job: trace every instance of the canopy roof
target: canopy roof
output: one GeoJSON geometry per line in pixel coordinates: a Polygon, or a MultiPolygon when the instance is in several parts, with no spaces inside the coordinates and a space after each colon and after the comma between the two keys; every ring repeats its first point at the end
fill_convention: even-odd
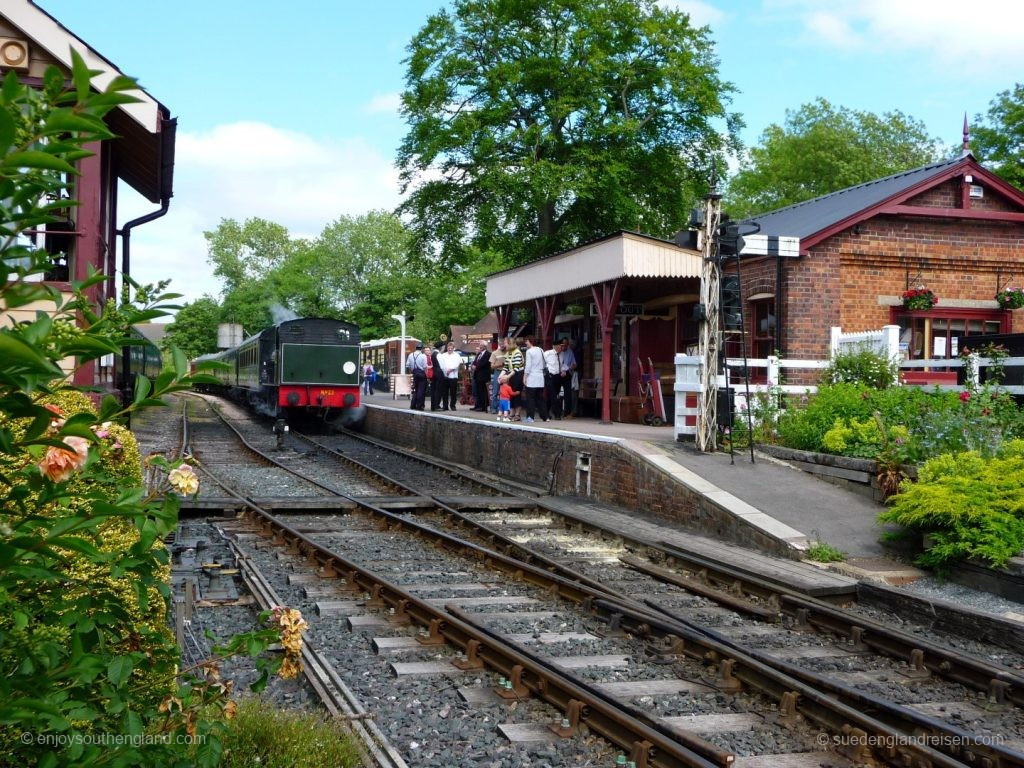
{"type": "Polygon", "coordinates": [[[544,297],[568,293],[622,278],[700,278],[702,265],[702,254],[698,251],[681,248],[672,242],[634,232],[621,231],[569,250],[488,276],[486,292],[487,307],[496,307],[525,302],[544,297]]]}

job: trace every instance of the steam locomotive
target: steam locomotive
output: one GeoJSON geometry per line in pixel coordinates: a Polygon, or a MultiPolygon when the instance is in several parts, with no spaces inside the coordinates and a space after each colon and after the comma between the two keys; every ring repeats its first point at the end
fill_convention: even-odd
{"type": "Polygon", "coordinates": [[[248,338],[236,347],[198,358],[196,362],[210,360],[226,363],[229,367],[212,372],[219,382],[216,387],[206,386],[269,416],[282,419],[312,414],[327,421],[340,418],[348,427],[360,423],[365,413],[360,403],[359,331],[357,326],[341,321],[323,318],[303,318],[280,322],[248,338]]]}

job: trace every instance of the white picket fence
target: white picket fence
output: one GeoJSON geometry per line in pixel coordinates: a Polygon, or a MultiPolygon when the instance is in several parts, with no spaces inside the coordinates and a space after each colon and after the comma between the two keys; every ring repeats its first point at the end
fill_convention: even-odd
{"type": "MultiPolygon", "coordinates": [[[[816,371],[826,368],[830,360],[787,359],[772,356],[762,359],[747,359],[745,363],[752,377],[764,382],[746,385],[743,358],[727,358],[726,374],[718,377],[719,390],[729,387],[734,393],[736,410],[741,413],[748,407],[747,394],[754,400],[758,394],[773,391],[786,394],[813,394],[818,388],[812,385],[791,385],[782,383],[784,370],[816,371]],[[762,368],[765,374],[758,375],[762,368]]],[[[699,367],[702,360],[696,356],[676,355],[675,360],[676,371],[675,398],[676,411],[675,426],[676,438],[695,435],[698,397],[700,386],[699,367]]],[[[839,327],[832,327],[830,335],[830,357],[866,346],[891,360],[900,358],[899,326],[888,325],[877,331],[843,333],[839,327]]],[[[1012,357],[997,361],[971,354],[966,363],[962,358],[907,360],[900,361],[899,370],[952,371],[970,363],[966,377],[971,386],[977,386],[981,369],[997,364],[1007,370],[1024,365],[1024,357],[1012,357]]],[[[927,384],[928,388],[957,391],[965,389],[965,384],[927,384]]],[[[1001,385],[999,390],[1018,395],[1024,395],[1024,385],[1001,385]]]]}

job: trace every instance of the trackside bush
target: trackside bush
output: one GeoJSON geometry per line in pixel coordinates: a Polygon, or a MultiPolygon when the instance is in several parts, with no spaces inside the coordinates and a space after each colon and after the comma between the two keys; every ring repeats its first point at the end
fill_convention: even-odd
{"type": "Polygon", "coordinates": [[[216,766],[224,717],[232,715],[231,684],[219,678],[218,661],[231,654],[259,655],[273,642],[281,642],[283,653],[272,660],[254,659],[262,684],[271,673],[296,674],[303,624],[297,611],[283,608],[267,614],[271,627],[237,636],[194,669],[178,670],[180,653],[166,627],[169,572],[168,553],[161,540],[175,528],[181,494],[195,494],[199,483],[190,465],[150,456],[144,461],[153,481],[144,488],[137,444],[119,420],[136,409],[164,405],[161,397],[213,378],[189,375],[184,354],[172,350],[172,365],[152,381],[138,377],[128,406],[107,394],[98,405],[70,384],[63,366],[82,366],[134,343],[130,326],[166,315],[174,295],[162,293],[164,286],[140,286],[127,277],[120,303],[111,300],[100,306],[92,295],[110,278],[94,272],[62,292],[42,279],[53,266],[50,254],[36,247],[28,234],[56,220],[54,212],[77,203],[69,198],[76,161],[89,155],[84,146],[113,138],[102,117],[113,108],[136,100],[125,92],[137,88],[130,78],[115,77],[101,93],[92,90],[93,72],[73,49],[70,81],[55,66],[47,69],[38,88],[27,86],[11,70],[0,85],[0,275],[0,449],[0,712],[0,766],[216,766]],[[194,749],[184,737],[200,737],[194,749]]]}
{"type": "Polygon", "coordinates": [[[917,483],[904,482],[899,493],[889,499],[889,508],[879,516],[880,522],[897,524],[929,537],[930,545],[917,561],[920,565],[940,570],[959,559],[976,558],[997,568],[1024,550],[1024,440],[1013,440],[1004,445],[996,457],[987,459],[977,452],[945,454],[925,462],[919,471],[917,483]]]}

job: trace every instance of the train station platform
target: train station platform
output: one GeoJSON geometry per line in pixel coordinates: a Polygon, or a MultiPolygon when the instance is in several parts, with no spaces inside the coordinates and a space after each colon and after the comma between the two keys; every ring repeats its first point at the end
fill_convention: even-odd
{"type": "MultiPolygon", "coordinates": [[[[459,406],[457,411],[425,411],[416,415],[432,418],[488,422],[496,429],[612,440],[669,474],[692,492],[696,491],[764,530],[799,551],[818,541],[843,551],[846,560],[828,567],[854,579],[866,578],[897,584],[913,580],[921,573],[902,562],[880,542],[885,531],[876,521],[883,506],[860,494],[835,486],[771,457],[756,453],[751,461],[750,452],[701,454],[692,443],[676,441],[673,428],[623,423],[603,423],[594,418],[575,417],[564,421],[499,423],[493,415],[474,411],[468,406],[459,406]]],[[[409,408],[409,398],[393,399],[390,393],[378,393],[362,399],[369,409],[409,408]]],[[[748,555],[736,555],[739,561],[748,555]]]]}

